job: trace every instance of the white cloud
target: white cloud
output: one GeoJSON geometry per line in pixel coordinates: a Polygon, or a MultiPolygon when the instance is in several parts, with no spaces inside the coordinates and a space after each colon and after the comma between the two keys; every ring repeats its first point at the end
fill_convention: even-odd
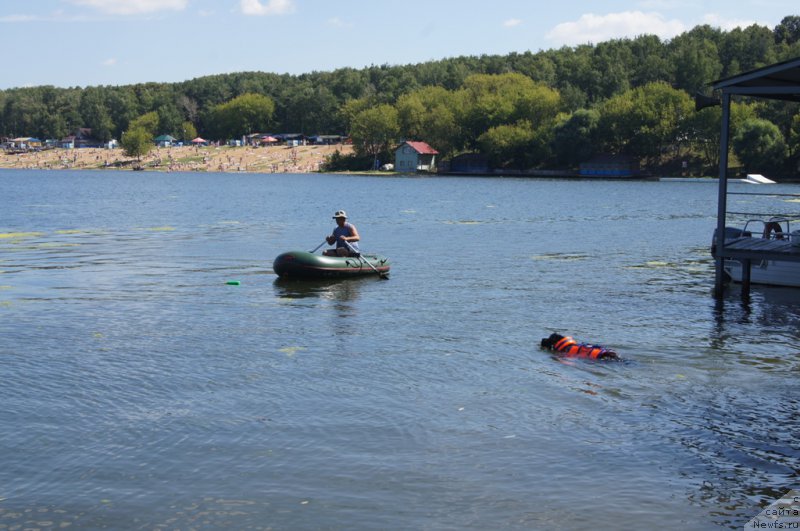
{"type": "Polygon", "coordinates": [[[505,21],[504,20],[503,26],[506,27],[510,28],[511,27],[515,27],[521,24],[522,24],[523,21],[519,19],[512,18],[505,21]]]}
{"type": "Polygon", "coordinates": [[[116,65],[117,63],[117,59],[115,58],[111,58],[104,60],[102,63],[103,66],[112,67],[116,65]]]}
{"type": "MultiPolygon", "coordinates": [[[[756,21],[748,20],[739,20],[725,19],[717,14],[707,14],[702,17],[701,24],[707,24],[713,27],[718,28],[724,31],[729,31],[738,27],[743,29],[757,23],[756,21]]],[[[769,27],[769,24],[761,24],[769,27]]]]}
{"type": "Polygon", "coordinates": [[[262,4],[261,0],[241,0],[240,4],[242,13],[249,15],[263,16],[268,15],[281,15],[293,12],[295,8],[293,0],[266,0],[266,4],[262,4]]]}
{"type": "Polygon", "coordinates": [[[644,13],[640,11],[619,12],[605,15],[585,14],[576,21],[559,24],[545,36],[557,45],[574,45],[590,43],[596,43],[619,38],[633,38],[640,35],[653,34],[663,39],[669,39],[689,29],[679,20],[666,20],[660,13],[644,13]]]}
{"type": "Polygon", "coordinates": [[[140,14],[168,10],[179,11],[185,9],[189,0],[70,0],[73,4],[88,6],[110,14],[123,15],[140,14]]]}

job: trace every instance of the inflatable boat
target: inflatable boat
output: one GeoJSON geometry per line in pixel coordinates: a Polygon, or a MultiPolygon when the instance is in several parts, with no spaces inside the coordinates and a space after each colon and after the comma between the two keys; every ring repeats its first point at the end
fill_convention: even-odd
{"type": "Polygon", "coordinates": [[[375,254],[362,254],[358,256],[340,257],[317,255],[307,251],[290,251],[281,254],[274,259],[273,266],[274,271],[280,278],[341,278],[374,275],[384,278],[390,270],[390,264],[388,258],[375,254]]]}

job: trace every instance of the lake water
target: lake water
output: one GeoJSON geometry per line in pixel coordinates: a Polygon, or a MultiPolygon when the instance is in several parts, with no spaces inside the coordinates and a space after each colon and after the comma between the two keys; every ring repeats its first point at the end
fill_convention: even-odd
{"type": "MultiPolygon", "coordinates": [[[[736,286],[715,302],[709,244],[715,221],[717,187],[713,184],[477,178],[410,178],[328,175],[166,174],[122,172],[19,171],[0,171],[0,529],[529,529],[740,528],[761,509],[797,485],[800,468],[800,291],[754,287],[749,303],[742,302],[736,286]],[[391,279],[278,283],[270,267],[277,253],[316,247],[334,227],[331,214],[342,207],[362,234],[361,248],[391,257],[391,279]],[[539,349],[540,339],[556,331],[614,348],[627,360],[622,363],[566,362],[539,349]]],[[[732,208],[796,210],[792,199],[734,196],[732,208]]],[[[762,190],[798,194],[799,186],[777,185],[762,190]]]]}

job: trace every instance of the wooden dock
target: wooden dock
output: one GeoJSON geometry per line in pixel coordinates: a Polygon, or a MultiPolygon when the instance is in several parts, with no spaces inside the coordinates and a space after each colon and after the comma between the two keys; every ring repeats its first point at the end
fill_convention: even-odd
{"type": "Polygon", "coordinates": [[[752,261],[757,260],[795,261],[800,261],[800,247],[795,246],[785,239],[770,239],[746,237],[726,240],[723,250],[723,257],[736,259],[741,261],[750,260],[752,261]]]}
{"type": "Polygon", "coordinates": [[[800,247],[793,245],[786,239],[773,239],[746,237],[725,240],[721,255],[719,246],[716,251],[718,262],[718,267],[721,268],[725,258],[737,260],[742,264],[742,297],[749,298],[753,262],[759,263],[765,260],[788,262],[800,262],[800,247]]]}

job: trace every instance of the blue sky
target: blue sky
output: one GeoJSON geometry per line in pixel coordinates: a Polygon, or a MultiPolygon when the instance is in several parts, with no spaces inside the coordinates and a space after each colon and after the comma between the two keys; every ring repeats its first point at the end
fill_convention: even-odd
{"type": "Polygon", "coordinates": [[[498,54],[541,50],[653,33],[666,40],[701,23],[727,30],[756,23],[773,29],[785,15],[798,15],[797,0],[743,0],[731,1],[663,0],[622,1],[442,0],[407,0],[400,2],[371,0],[0,0],[0,89],[39,85],[71,86],[120,85],[144,82],[175,82],[213,74],[243,71],[260,71],[296,74],[347,67],[361,68],[374,64],[409,64],[463,55],[498,54]]]}

